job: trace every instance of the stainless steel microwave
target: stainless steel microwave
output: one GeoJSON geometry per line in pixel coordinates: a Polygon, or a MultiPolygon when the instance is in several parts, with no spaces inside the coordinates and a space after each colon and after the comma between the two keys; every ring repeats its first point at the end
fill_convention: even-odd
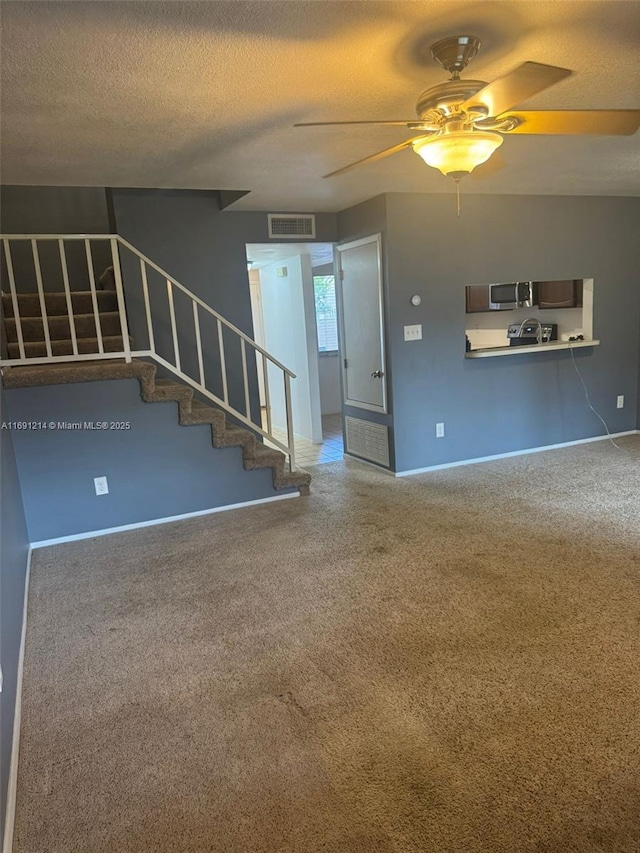
{"type": "Polygon", "coordinates": [[[510,283],[489,284],[489,301],[491,310],[511,310],[520,307],[532,307],[533,290],[531,282],[516,282],[510,283]]]}

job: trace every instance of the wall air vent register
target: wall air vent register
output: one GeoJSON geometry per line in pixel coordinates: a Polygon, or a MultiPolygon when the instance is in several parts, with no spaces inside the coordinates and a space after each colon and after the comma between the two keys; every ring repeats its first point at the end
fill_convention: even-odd
{"type": "Polygon", "coordinates": [[[288,239],[315,238],[316,234],[315,215],[311,214],[268,214],[268,228],[269,238],[274,239],[288,239]]]}
{"type": "Polygon", "coordinates": [[[346,452],[351,453],[382,466],[389,467],[389,451],[388,430],[387,426],[348,416],[345,418],[346,436],[346,452]]]}

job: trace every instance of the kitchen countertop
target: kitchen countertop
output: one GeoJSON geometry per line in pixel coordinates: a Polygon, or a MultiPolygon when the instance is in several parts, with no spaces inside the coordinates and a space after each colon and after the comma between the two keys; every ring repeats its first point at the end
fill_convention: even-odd
{"type": "Polygon", "coordinates": [[[520,346],[489,347],[470,351],[465,353],[465,358],[482,358],[533,353],[544,351],[562,350],[598,346],[601,342],[595,338],[591,340],[565,341],[553,341],[549,343],[536,344],[520,346]]]}

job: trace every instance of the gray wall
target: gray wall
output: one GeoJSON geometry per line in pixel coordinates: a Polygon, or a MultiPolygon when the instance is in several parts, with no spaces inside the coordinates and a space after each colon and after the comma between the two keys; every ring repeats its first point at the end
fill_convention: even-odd
{"type": "MultiPolygon", "coordinates": [[[[253,337],[252,315],[246,261],[246,243],[268,242],[267,214],[219,209],[218,195],[215,191],[113,189],[111,195],[116,228],[121,235],[244,332],[253,337]]],[[[125,285],[128,307],[133,323],[133,335],[136,342],[145,339],[145,326],[140,297],[139,274],[134,264],[125,266],[125,285]]],[[[159,326],[153,329],[162,354],[172,361],[172,346],[164,283],[159,276],[149,282],[154,294],[159,326]]],[[[241,360],[239,344],[233,335],[225,335],[227,366],[230,373],[230,402],[244,412],[241,360]]],[[[197,364],[191,309],[186,299],[176,297],[177,324],[184,332],[184,339],[191,342],[182,353],[187,371],[197,377],[197,364]]],[[[215,323],[203,321],[203,342],[208,342],[210,353],[205,366],[209,385],[220,397],[222,393],[215,323]]],[[[332,214],[317,214],[317,241],[335,241],[337,232],[336,216],[332,214]]],[[[255,360],[249,359],[251,387],[251,407],[255,417],[259,408],[255,360]]]]}
{"type": "Polygon", "coordinates": [[[68,234],[83,233],[111,233],[106,190],[98,187],[12,186],[0,186],[0,210],[2,221],[2,233],[68,234]]]}
{"type": "MultiPolygon", "coordinates": [[[[110,220],[106,190],[99,187],[70,187],[2,186],[0,190],[0,229],[3,234],[98,234],[111,233],[110,220]]],[[[30,244],[13,244],[12,256],[18,292],[35,292],[37,286],[30,244]]],[[[45,290],[62,289],[62,281],[58,248],[56,244],[41,242],[39,248],[45,290]]],[[[88,289],[88,275],[83,245],[68,242],[66,246],[71,288],[77,290],[88,289]]],[[[94,272],[98,277],[110,263],[108,247],[94,242],[94,272]]],[[[4,280],[7,271],[2,260],[1,273],[4,280]]]]}
{"type": "Polygon", "coordinates": [[[278,495],[272,486],[271,470],[243,471],[241,448],[213,449],[209,425],[179,426],[177,403],[143,403],[136,379],[6,390],[7,409],[12,420],[59,422],[112,421],[131,422],[130,431],[63,430],[22,431],[13,435],[30,539],[34,542],[193,512],[278,495]],[[109,495],[95,496],[93,477],[108,477],[109,495]]]}
{"type": "MultiPolygon", "coordinates": [[[[1,662],[4,680],[0,701],[0,824],[0,840],[3,834],[14,719],[17,672],[22,626],[25,578],[29,546],[21,493],[16,466],[11,431],[0,429],[0,642],[1,662]]],[[[8,418],[3,391],[0,385],[0,423],[8,418]]]]}
{"type": "Polygon", "coordinates": [[[472,360],[464,359],[465,285],[493,281],[595,278],[594,331],[602,346],[575,351],[575,359],[587,382],[593,403],[607,421],[612,432],[637,428],[638,420],[638,387],[640,287],[640,254],[637,241],[640,222],[640,200],[627,198],[488,196],[464,196],[461,216],[457,219],[452,195],[387,194],[385,219],[372,217],[372,201],[340,214],[340,241],[383,230],[386,250],[386,286],[389,368],[391,379],[396,470],[400,471],[596,436],[604,429],[588,407],[569,352],[472,360]],[[423,324],[423,341],[404,343],[404,324],[423,324]],[[446,438],[435,439],[435,422],[446,423],[446,438]],[[422,295],[422,305],[415,309],[409,302],[413,292],[422,295]],[[616,410],[616,394],[625,394],[625,409],[616,410]]]}

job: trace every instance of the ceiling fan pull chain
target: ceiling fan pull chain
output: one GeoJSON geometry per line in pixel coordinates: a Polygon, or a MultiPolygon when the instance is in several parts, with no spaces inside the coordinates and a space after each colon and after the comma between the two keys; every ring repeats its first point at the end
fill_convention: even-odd
{"type": "Polygon", "coordinates": [[[459,218],[460,214],[460,210],[461,208],[460,201],[460,179],[456,180],[456,191],[457,211],[457,215],[459,218]]]}

